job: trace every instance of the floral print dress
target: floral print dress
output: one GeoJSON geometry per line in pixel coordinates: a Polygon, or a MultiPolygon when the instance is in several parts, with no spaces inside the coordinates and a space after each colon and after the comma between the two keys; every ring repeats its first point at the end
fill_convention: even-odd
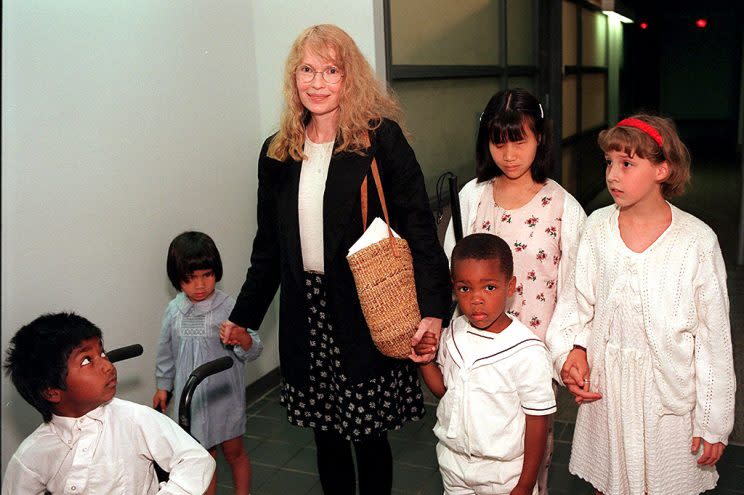
{"type": "Polygon", "coordinates": [[[528,203],[519,208],[508,210],[501,207],[493,197],[493,178],[487,187],[483,188],[474,222],[469,227],[468,233],[489,233],[499,236],[510,245],[514,259],[514,274],[516,278],[516,290],[512,300],[508,304],[509,312],[534,332],[544,342],[547,328],[556,305],[557,298],[559,265],[561,259],[560,238],[562,216],[566,191],[558,184],[549,179],[528,203]]]}

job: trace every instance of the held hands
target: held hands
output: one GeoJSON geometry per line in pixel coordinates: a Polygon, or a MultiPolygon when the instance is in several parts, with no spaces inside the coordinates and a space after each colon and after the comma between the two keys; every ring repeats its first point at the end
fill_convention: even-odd
{"type": "Polygon", "coordinates": [[[247,329],[239,326],[228,320],[221,322],[219,335],[223,344],[228,345],[239,345],[244,350],[248,350],[252,345],[252,337],[247,331],[247,329]]]}
{"type": "Polygon", "coordinates": [[[602,394],[590,391],[590,371],[586,355],[586,351],[582,348],[576,347],[570,351],[566,360],[560,372],[561,378],[569,391],[574,395],[576,403],[580,405],[585,402],[591,402],[602,398],[602,394]]]}
{"type": "Polygon", "coordinates": [[[433,332],[427,331],[421,338],[421,340],[414,346],[414,353],[420,356],[435,353],[437,348],[438,340],[436,336],[433,332]]]}
{"type": "Polygon", "coordinates": [[[692,453],[697,453],[699,449],[701,441],[702,439],[703,447],[703,453],[697,462],[700,465],[705,465],[712,466],[716,464],[722,455],[725,448],[724,444],[720,442],[712,444],[699,437],[693,437],[692,441],[691,450],[692,453]]]}
{"type": "Polygon", "coordinates": [[[429,363],[436,357],[436,349],[441,332],[442,320],[438,318],[430,317],[426,317],[421,320],[415,333],[411,340],[412,350],[408,358],[417,363],[429,363]],[[434,338],[434,343],[431,342],[431,337],[428,338],[428,345],[418,346],[426,333],[430,333],[434,338]]]}
{"type": "Polygon", "coordinates": [[[163,413],[165,413],[167,409],[168,401],[168,391],[164,390],[158,389],[153,397],[153,408],[163,413]]]}

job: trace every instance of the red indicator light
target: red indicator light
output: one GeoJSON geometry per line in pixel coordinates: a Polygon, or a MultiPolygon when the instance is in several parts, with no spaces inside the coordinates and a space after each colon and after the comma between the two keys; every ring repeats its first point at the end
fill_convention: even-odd
{"type": "Polygon", "coordinates": [[[695,21],[695,25],[700,28],[705,28],[707,25],[707,20],[703,18],[701,18],[695,21]]]}
{"type": "Polygon", "coordinates": [[[640,28],[644,30],[648,28],[648,23],[644,22],[642,22],[639,24],[640,28]]]}

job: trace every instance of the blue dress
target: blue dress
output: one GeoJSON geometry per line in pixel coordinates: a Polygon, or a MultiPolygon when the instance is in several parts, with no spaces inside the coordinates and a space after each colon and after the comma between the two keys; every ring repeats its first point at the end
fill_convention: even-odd
{"type": "Polygon", "coordinates": [[[234,365],[229,369],[206,378],[195,390],[191,405],[191,434],[206,448],[210,448],[222,442],[243,435],[245,431],[245,400],[244,363],[257,358],[264,347],[256,331],[248,330],[253,339],[253,346],[246,352],[240,346],[228,347],[222,344],[219,337],[219,325],[229,317],[235,303],[234,299],[220,290],[215,290],[214,294],[204,301],[194,303],[181,291],[166,307],[162,322],[156,366],[156,385],[158,389],[174,391],[170,409],[172,418],[177,421],[177,410],[182,390],[189,375],[197,367],[209,361],[225,356],[233,357],[234,365]]]}

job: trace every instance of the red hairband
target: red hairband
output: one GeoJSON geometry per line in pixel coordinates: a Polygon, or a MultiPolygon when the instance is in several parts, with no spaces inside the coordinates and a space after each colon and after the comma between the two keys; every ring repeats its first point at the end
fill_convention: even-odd
{"type": "Polygon", "coordinates": [[[635,118],[626,118],[617,123],[615,127],[633,127],[638,129],[645,133],[649,136],[657,143],[659,147],[662,147],[663,140],[661,135],[657,129],[645,122],[639,119],[635,118]]]}

